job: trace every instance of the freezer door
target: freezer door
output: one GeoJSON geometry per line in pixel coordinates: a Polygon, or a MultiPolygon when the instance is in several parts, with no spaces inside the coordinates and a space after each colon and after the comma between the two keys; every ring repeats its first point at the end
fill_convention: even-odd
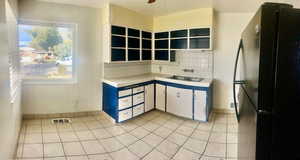
{"type": "Polygon", "coordinates": [[[300,117],[300,74],[300,9],[289,9],[281,9],[280,13],[279,24],[279,36],[278,45],[277,62],[275,94],[275,101],[273,111],[274,115],[273,126],[273,151],[272,160],[278,160],[287,159],[291,160],[300,159],[300,154],[299,147],[293,147],[295,146],[299,146],[300,142],[300,129],[299,131],[300,117]]]}

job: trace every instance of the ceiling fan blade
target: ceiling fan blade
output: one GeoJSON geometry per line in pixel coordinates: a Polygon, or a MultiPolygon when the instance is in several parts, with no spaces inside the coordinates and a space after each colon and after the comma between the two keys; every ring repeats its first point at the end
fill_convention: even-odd
{"type": "Polygon", "coordinates": [[[148,4],[154,3],[156,0],[148,0],[148,4]]]}

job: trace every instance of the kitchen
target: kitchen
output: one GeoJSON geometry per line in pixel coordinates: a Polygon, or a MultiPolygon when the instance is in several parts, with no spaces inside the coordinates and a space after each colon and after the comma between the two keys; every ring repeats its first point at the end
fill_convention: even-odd
{"type": "Polygon", "coordinates": [[[299,90],[297,78],[297,46],[293,42],[297,41],[297,21],[299,1],[279,1],[275,3],[263,3],[267,1],[247,1],[242,3],[237,0],[223,2],[212,0],[197,1],[191,0],[182,1],[160,0],[109,0],[105,1],[93,0],[89,1],[79,0],[1,0],[0,5],[0,34],[1,66],[1,81],[0,118],[0,140],[0,159],[75,160],[162,159],[186,160],[191,159],[211,160],[264,159],[299,159],[294,148],[283,148],[281,144],[287,146],[289,142],[298,143],[296,130],[292,133],[288,141],[282,141],[277,137],[288,136],[283,130],[287,130],[296,125],[297,120],[285,113],[293,114],[286,108],[279,107],[298,103],[297,98],[299,90]],[[276,53],[277,57],[268,57],[268,53],[276,53]],[[291,56],[284,56],[284,52],[289,52],[291,56]],[[291,125],[280,125],[287,121],[291,125]],[[251,53],[261,53],[259,56],[251,53]],[[286,79],[291,83],[285,84],[286,79]],[[292,96],[294,101],[288,100],[292,96]]]}

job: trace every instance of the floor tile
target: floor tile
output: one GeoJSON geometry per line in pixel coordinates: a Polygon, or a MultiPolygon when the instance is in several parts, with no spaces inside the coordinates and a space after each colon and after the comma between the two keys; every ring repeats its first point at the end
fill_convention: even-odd
{"type": "Polygon", "coordinates": [[[124,122],[124,123],[120,125],[125,131],[129,132],[138,127],[139,126],[135,124],[130,122],[124,122]]]}
{"type": "Polygon", "coordinates": [[[144,160],[169,160],[170,158],[160,152],[155,149],[153,150],[142,159],[144,160]]]}
{"type": "Polygon", "coordinates": [[[63,147],[66,155],[69,156],[84,155],[85,155],[85,153],[80,142],[65,142],[64,144],[63,142],[63,147]]]}
{"type": "Polygon", "coordinates": [[[224,143],[226,143],[226,133],[218,132],[212,132],[210,138],[209,137],[209,142],[224,143]]]}
{"type": "Polygon", "coordinates": [[[210,134],[210,132],[198,130],[195,130],[191,136],[192,138],[204,141],[208,141],[210,134]]]}
{"type": "Polygon", "coordinates": [[[76,132],[63,132],[59,133],[59,135],[61,139],[62,142],[70,142],[79,141],[79,139],[78,139],[76,134],[74,133],[76,132]]]}
{"type": "Polygon", "coordinates": [[[142,158],[144,156],[151,151],[153,147],[144,142],[140,140],[141,141],[138,141],[128,147],[128,149],[136,155],[142,158]]]}
{"type": "Polygon", "coordinates": [[[88,130],[87,126],[83,123],[73,123],[72,126],[73,130],[78,131],[84,130],[88,130]]]}
{"type": "Polygon", "coordinates": [[[163,138],[160,137],[156,135],[151,133],[151,134],[148,135],[142,139],[142,140],[153,147],[155,147],[163,141],[163,138]]]}
{"type": "Polygon", "coordinates": [[[189,138],[187,142],[183,145],[183,147],[191,151],[201,154],[203,154],[204,150],[205,150],[206,142],[198,140],[191,138],[189,138]]]}
{"type": "Polygon", "coordinates": [[[103,145],[107,152],[111,152],[119,150],[122,148],[124,148],[124,145],[119,142],[116,138],[112,137],[113,138],[102,139],[101,138],[100,143],[103,145]]]}
{"type": "Polygon", "coordinates": [[[55,157],[64,156],[64,153],[63,148],[61,143],[46,143],[48,144],[44,144],[44,157],[55,157]]]}
{"type": "Polygon", "coordinates": [[[199,159],[202,160],[227,160],[225,158],[211,157],[207,156],[203,156],[199,159]]]}
{"type": "Polygon", "coordinates": [[[200,158],[200,154],[193,152],[190,151],[186,149],[182,148],[176,153],[176,155],[172,158],[175,160],[198,160],[200,158]]]}
{"type": "Polygon", "coordinates": [[[26,158],[34,158],[43,157],[43,144],[24,144],[23,151],[23,156],[21,157],[26,158]]]}
{"type": "Polygon", "coordinates": [[[42,132],[42,128],[41,125],[30,125],[26,127],[26,131],[27,135],[29,133],[41,133],[42,132]]]}
{"type": "Polygon", "coordinates": [[[213,126],[213,124],[211,123],[199,123],[198,128],[197,126],[197,130],[206,131],[211,131],[213,126]]]}
{"type": "Polygon", "coordinates": [[[25,139],[25,143],[42,143],[43,142],[42,139],[42,134],[40,133],[28,133],[30,134],[26,134],[25,139]]]}
{"type": "Polygon", "coordinates": [[[52,132],[56,133],[58,131],[56,125],[51,124],[49,125],[43,125],[42,128],[42,132],[45,133],[54,133],[52,132]]]}
{"type": "Polygon", "coordinates": [[[111,157],[107,154],[99,154],[95,155],[88,155],[89,160],[112,160],[111,157]]]}
{"type": "Polygon", "coordinates": [[[192,128],[196,128],[198,126],[199,122],[194,120],[187,120],[181,125],[186,126],[192,128]]]}
{"type": "Polygon", "coordinates": [[[227,143],[238,143],[238,134],[234,133],[227,133],[227,143]]]}
{"type": "Polygon", "coordinates": [[[173,133],[166,139],[180,146],[184,144],[184,143],[187,139],[188,137],[175,132],[173,133]]]}
{"type": "Polygon", "coordinates": [[[172,132],[173,131],[169,129],[164,127],[161,127],[159,128],[153,132],[155,134],[163,138],[165,138],[169,136],[172,132]]]}
{"type": "Polygon", "coordinates": [[[141,127],[139,127],[135,129],[130,132],[131,134],[140,139],[144,137],[150,133],[150,132],[145,129],[141,127]]]}
{"type": "Polygon", "coordinates": [[[227,158],[237,158],[237,154],[238,152],[237,153],[238,147],[238,145],[236,144],[227,144],[227,151],[226,149],[227,153],[226,156],[227,154],[227,158]]]}
{"type": "Polygon", "coordinates": [[[138,160],[139,158],[128,150],[129,149],[125,148],[124,149],[114,152],[110,153],[110,154],[113,158],[115,160],[138,160]]]}
{"type": "Polygon", "coordinates": [[[204,155],[208,156],[221,157],[225,157],[226,155],[226,144],[217,143],[213,143],[209,142],[207,145],[204,155]]]}
{"type": "Polygon", "coordinates": [[[169,157],[171,157],[178,151],[179,147],[178,145],[167,140],[166,140],[162,142],[156,149],[162,153],[169,157]]]}
{"type": "Polygon", "coordinates": [[[128,146],[132,144],[138,140],[137,138],[130,134],[126,133],[121,135],[120,135],[116,137],[122,144],[128,146]]]}
{"type": "Polygon", "coordinates": [[[214,124],[212,131],[215,132],[219,132],[226,133],[227,129],[227,125],[225,124],[214,124]]]}
{"type": "Polygon", "coordinates": [[[110,160],[127,159],[162,160],[198,159],[202,155],[201,160],[237,160],[237,139],[238,125],[234,119],[234,115],[228,115],[212,114],[208,123],[203,123],[174,116],[167,113],[157,111],[153,111],[140,116],[134,119],[118,124],[113,123],[102,115],[77,118],[73,118],[72,124],[57,125],[53,125],[49,119],[34,121],[29,124],[24,124],[21,131],[24,134],[19,139],[22,145],[26,141],[24,152],[21,146],[18,150],[19,157],[26,156],[23,158],[27,160],[34,159],[41,159],[45,156],[44,160],[83,160],[87,159],[98,160],[110,160]],[[29,134],[37,136],[29,136],[26,138],[29,134]],[[61,144],[61,138],[64,142],[61,144]],[[65,158],[64,154],[68,155],[65,158]],[[44,148],[42,142],[44,142],[44,148]]]}
{"type": "Polygon", "coordinates": [[[112,136],[109,132],[104,129],[94,129],[96,130],[92,130],[92,131],[96,137],[98,139],[102,139],[112,137],[112,136]]]}
{"type": "Polygon", "coordinates": [[[66,157],[47,157],[49,158],[44,158],[44,160],[67,160],[66,157]]]}
{"type": "Polygon", "coordinates": [[[176,132],[186,136],[189,136],[193,133],[194,129],[195,128],[192,128],[184,126],[180,126],[180,127],[176,129],[176,132]]]}
{"type": "Polygon", "coordinates": [[[120,135],[124,133],[125,133],[125,131],[122,127],[118,126],[112,126],[114,127],[109,127],[105,129],[111,134],[115,136],[120,135]]]}
{"type": "Polygon", "coordinates": [[[151,132],[160,127],[159,125],[152,122],[149,122],[144,125],[142,127],[151,132]]]}
{"type": "Polygon", "coordinates": [[[67,160],[89,160],[87,156],[69,156],[71,157],[67,157],[67,160]]]}
{"type": "Polygon", "coordinates": [[[84,149],[87,154],[96,154],[105,153],[105,150],[101,144],[100,146],[100,144],[97,140],[94,140],[90,141],[85,141],[81,142],[84,149]]]}
{"type": "Polygon", "coordinates": [[[228,124],[227,127],[227,132],[230,133],[238,133],[238,125],[236,124],[228,124]]]}
{"type": "Polygon", "coordinates": [[[162,126],[165,127],[171,130],[176,130],[174,129],[178,128],[179,124],[178,124],[174,122],[168,121],[162,126]]]}
{"type": "Polygon", "coordinates": [[[75,132],[77,136],[79,139],[80,140],[82,141],[87,140],[95,140],[96,138],[92,132],[88,130],[83,130],[85,131],[79,131],[75,132]]]}
{"type": "Polygon", "coordinates": [[[54,133],[56,132],[52,133],[43,133],[43,143],[49,143],[60,142],[60,138],[58,134],[59,133],[54,133]]]}
{"type": "Polygon", "coordinates": [[[85,122],[86,126],[90,129],[94,129],[103,128],[103,126],[97,121],[87,121],[89,122],[85,122]]]}
{"type": "Polygon", "coordinates": [[[69,132],[73,131],[73,129],[71,125],[72,124],[58,124],[57,127],[58,131],[61,132],[69,132]]]}

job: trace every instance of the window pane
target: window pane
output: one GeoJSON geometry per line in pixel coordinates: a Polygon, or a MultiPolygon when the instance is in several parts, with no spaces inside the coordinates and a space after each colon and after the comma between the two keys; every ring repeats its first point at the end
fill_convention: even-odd
{"type": "Polygon", "coordinates": [[[72,61],[73,53],[72,55],[73,47],[73,28],[69,27],[59,27],[36,25],[30,25],[21,24],[19,27],[19,45],[21,61],[21,71],[23,75],[23,78],[28,79],[72,79],[73,72],[72,67],[73,63],[72,61]]]}

